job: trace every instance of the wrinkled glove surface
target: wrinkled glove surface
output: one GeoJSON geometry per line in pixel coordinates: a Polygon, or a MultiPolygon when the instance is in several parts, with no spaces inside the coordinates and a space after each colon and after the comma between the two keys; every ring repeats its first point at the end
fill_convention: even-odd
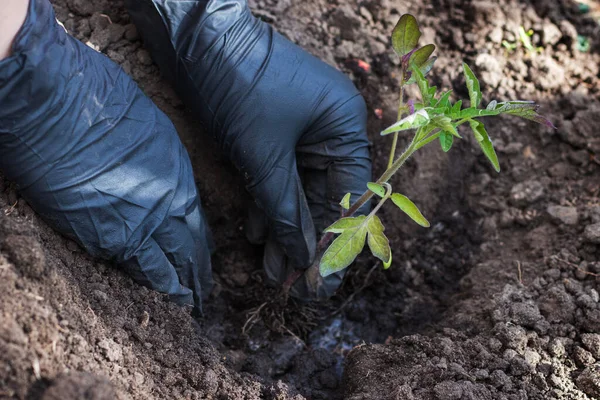
{"type": "Polygon", "coordinates": [[[27,18],[15,40],[12,56],[0,61],[0,167],[8,178],[16,183],[22,195],[51,226],[79,243],[92,255],[116,261],[140,283],[168,295],[177,303],[195,305],[195,311],[200,312],[202,294],[207,295],[211,283],[208,229],[203,218],[189,158],[168,118],[143,94],[132,80],[113,62],[71,37],[57,23],[49,0],[31,0],[27,18]]]}
{"type": "MultiPolygon", "coordinates": [[[[317,233],[340,216],[339,200],[349,191],[355,200],[365,189],[365,183],[372,177],[366,133],[366,109],[364,101],[350,80],[340,72],[302,50],[251,14],[246,0],[126,0],[126,6],[154,59],[168,79],[172,81],[183,100],[194,111],[221,148],[243,175],[248,190],[266,217],[267,225],[260,216],[251,217],[250,239],[256,242],[266,239],[264,264],[268,277],[282,283],[293,269],[308,267],[315,259],[317,233]]],[[[341,281],[341,274],[331,276],[316,292],[319,297],[329,296],[341,281]]],[[[306,282],[299,281],[291,293],[303,297],[316,294],[307,292],[306,282]]]]}

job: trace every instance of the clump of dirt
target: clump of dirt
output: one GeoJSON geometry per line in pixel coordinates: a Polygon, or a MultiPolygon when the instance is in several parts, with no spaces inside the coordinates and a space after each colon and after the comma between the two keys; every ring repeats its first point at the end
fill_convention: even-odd
{"type": "Polygon", "coordinates": [[[467,133],[449,156],[434,148],[417,155],[391,184],[414,199],[433,224],[431,230],[421,230],[390,207],[382,213],[395,255],[394,267],[384,272],[370,257],[360,256],[336,297],[326,304],[293,305],[269,319],[251,318],[273,295],[273,289],[265,286],[260,266],[261,249],[247,244],[242,230],[246,206],[243,184],[160,75],[119,1],[53,0],[57,16],[71,34],[116,61],[173,120],[191,156],[201,195],[217,245],[214,264],[217,289],[206,305],[206,317],[198,322],[157,294],[136,285],[121,272],[84,254],[78,246],[52,232],[0,175],[0,361],[0,398],[110,398],[335,399],[587,399],[600,397],[600,277],[600,183],[600,142],[594,125],[600,116],[600,36],[597,22],[571,0],[445,0],[427,1],[347,0],[259,0],[250,2],[256,14],[312,53],[347,73],[364,95],[369,109],[369,132],[376,175],[384,171],[389,143],[378,132],[395,121],[398,87],[394,70],[399,63],[389,45],[389,34],[401,14],[409,12],[418,17],[423,33],[422,43],[436,43],[439,58],[430,78],[441,90],[453,89],[458,97],[466,97],[460,62],[465,59],[482,79],[485,100],[535,99],[558,128],[555,132],[522,120],[496,119],[486,123],[500,157],[502,173],[496,176],[467,133]],[[531,52],[517,38],[519,27],[533,30],[531,52]]]}

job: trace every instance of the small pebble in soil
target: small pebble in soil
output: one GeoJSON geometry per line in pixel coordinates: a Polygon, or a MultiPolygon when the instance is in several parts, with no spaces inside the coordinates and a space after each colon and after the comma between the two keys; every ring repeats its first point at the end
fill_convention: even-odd
{"type": "Polygon", "coordinates": [[[530,180],[516,184],[511,190],[510,197],[511,202],[515,205],[520,207],[524,207],[529,205],[543,198],[544,194],[544,187],[542,183],[535,179],[534,180],[530,180]]]}
{"type": "Polygon", "coordinates": [[[558,224],[562,224],[569,225],[573,226],[578,224],[579,220],[579,215],[576,207],[568,206],[564,206],[552,205],[547,207],[547,213],[551,216],[552,220],[558,224]]]}
{"type": "Polygon", "coordinates": [[[586,226],[583,237],[586,241],[591,243],[600,244],[600,223],[594,223],[596,224],[591,224],[587,226],[586,226]]]}

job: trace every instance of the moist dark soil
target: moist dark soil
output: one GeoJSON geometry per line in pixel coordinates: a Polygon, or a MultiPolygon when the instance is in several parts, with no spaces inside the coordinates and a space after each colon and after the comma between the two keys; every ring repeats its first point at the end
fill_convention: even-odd
{"type": "Polygon", "coordinates": [[[424,33],[422,43],[436,43],[438,60],[430,78],[439,88],[466,97],[460,62],[466,60],[482,80],[485,100],[535,99],[557,127],[556,131],[525,121],[508,118],[491,119],[487,125],[498,152],[503,172],[495,174],[468,133],[447,155],[433,146],[412,158],[392,184],[414,200],[433,224],[429,231],[418,227],[390,206],[382,212],[395,256],[393,267],[385,271],[369,255],[360,256],[335,298],[323,304],[290,304],[281,310],[269,302],[278,291],[263,284],[261,249],[247,243],[243,230],[248,197],[236,173],[159,74],[120,1],[53,0],[57,16],[71,34],[119,63],[173,120],[192,158],[200,192],[217,244],[214,266],[218,287],[206,304],[206,315],[200,322],[159,295],[135,284],[122,271],[86,255],[77,245],[56,234],[29,208],[10,182],[0,179],[0,398],[35,399],[362,399],[600,399],[600,89],[600,34],[598,1],[546,0],[418,0],[414,1],[362,0],[263,0],[251,2],[255,13],[305,49],[347,73],[364,95],[369,109],[369,131],[375,175],[384,171],[390,139],[377,134],[395,120],[398,86],[395,73],[398,62],[389,45],[389,34],[401,14],[409,12],[418,17],[424,33]],[[519,26],[532,31],[533,51],[527,50],[517,38],[519,26]],[[371,65],[360,69],[358,59],[371,65]]]}

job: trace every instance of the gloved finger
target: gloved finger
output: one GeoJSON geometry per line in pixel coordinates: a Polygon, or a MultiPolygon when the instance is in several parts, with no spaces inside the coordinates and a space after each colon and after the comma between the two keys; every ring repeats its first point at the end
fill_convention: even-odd
{"type": "Polygon", "coordinates": [[[306,197],[316,231],[318,237],[321,234],[328,221],[325,220],[327,212],[327,203],[326,199],[327,185],[327,170],[325,169],[304,168],[300,167],[299,169],[306,197]]]}
{"type": "Polygon", "coordinates": [[[284,252],[296,268],[305,268],[311,264],[315,256],[316,240],[314,227],[300,178],[298,174],[295,156],[293,152],[288,152],[280,157],[272,157],[261,161],[262,165],[245,165],[241,170],[251,177],[248,189],[255,199],[257,204],[265,213],[269,222],[270,231],[278,244],[282,246],[284,252]]]}
{"type": "Polygon", "coordinates": [[[187,217],[175,216],[167,216],[163,222],[152,235],[155,240],[175,270],[181,284],[192,291],[195,308],[200,311],[203,295],[208,295],[212,282],[210,274],[210,251],[205,238],[204,225],[200,218],[200,212],[196,207],[191,218],[195,233],[193,234],[188,223],[187,217]]]}
{"type": "Polygon", "coordinates": [[[207,243],[211,256],[216,251],[216,247],[212,233],[212,232],[207,222],[208,220],[205,213],[198,200],[197,207],[199,211],[197,215],[194,211],[190,213],[186,216],[186,220],[194,238],[194,240],[203,240],[207,243]],[[200,221],[196,222],[196,218],[200,218],[200,221]]]}
{"type": "Polygon", "coordinates": [[[260,245],[265,243],[267,239],[269,226],[268,219],[264,211],[260,209],[254,201],[251,201],[247,207],[247,218],[245,222],[244,229],[247,239],[251,244],[260,245]]]}
{"type": "Polygon", "coordinates": [[[188,288],[181,285],[176,270],[155,240],[149,237],[145,242],[138,247],[127,259],[119,263],[132,277],[138,283],[152,289],[169,295],[170,300],[180,305],[194,305],[194,300],[192,291],[188,288]]]}
{"type": "Polygon", "coordinates": [[[203,208],[200,205],[199,198],[187,213],[185,217],[185,221],[188,229],[192,237],[196,251],[198,263],[198,275],[202,289],[202,297],[205,301],[210,294],[213,287],[212,266],[210,257],[215,252],[215,247],[211,231],[207,223],[203,208]]]}

